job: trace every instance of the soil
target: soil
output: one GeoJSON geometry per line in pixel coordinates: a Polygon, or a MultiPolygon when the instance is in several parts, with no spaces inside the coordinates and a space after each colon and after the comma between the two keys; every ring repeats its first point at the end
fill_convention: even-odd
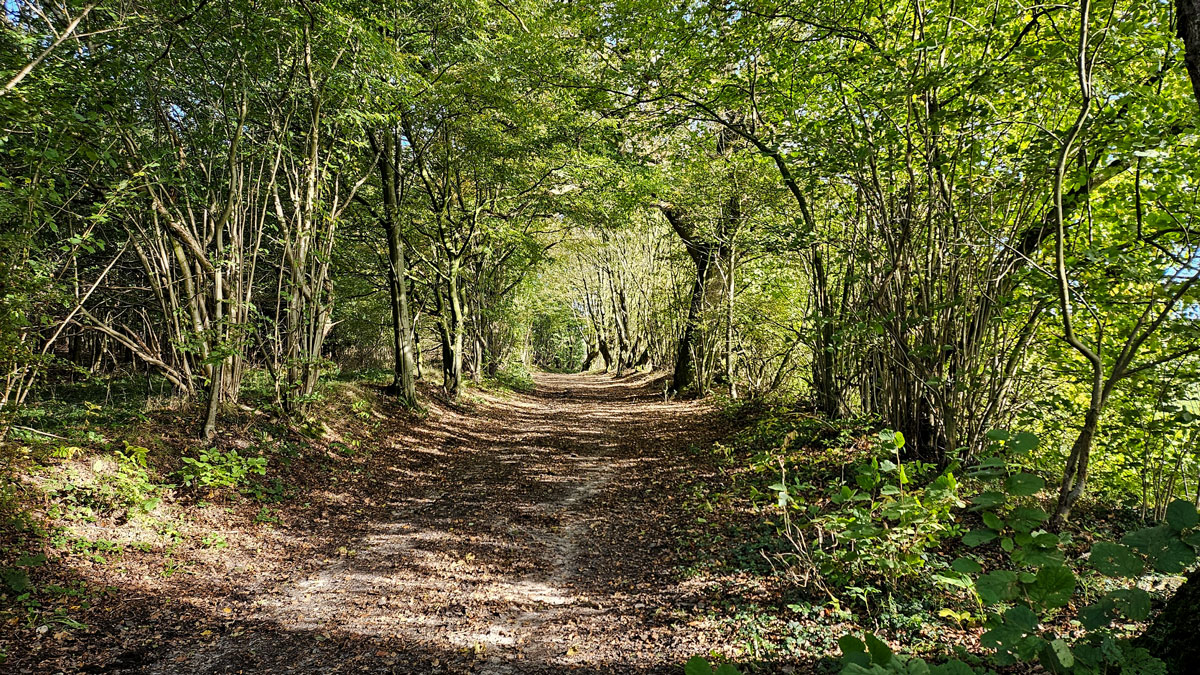
{"type": "Polygon", "coordinates": [[[388,418],[365,443],[373,446],[351,478],[312,489],[309,503],[276,526],[229,534],[232,546],[186,575],[138,585],[126,575],[112,580],[114,591],[106,619],[89,620],[90,630],[74,635],[37,637],[45,642],[13,657],[10,672],[217,673],[282,672],[477,673],[676,673],[690,656],[726,651],[728,627],[708,620],[706,610],[718,599],[685,572],[700,553],[680,546],[679,533],[696,520],[680,507],[691,476],[708,460],[689,449],[720,438],[723,425],[709,404],[665,399],[661,381],[647,375],[617,380],[607,375],[540,375],[531,394],[479,394],[469,407],[432,402],[424,419],[388,418]]]}

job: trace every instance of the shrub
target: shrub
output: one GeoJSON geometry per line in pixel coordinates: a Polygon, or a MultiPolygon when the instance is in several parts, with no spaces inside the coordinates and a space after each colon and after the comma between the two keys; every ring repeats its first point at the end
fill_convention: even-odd
{"type": "Polygon", "coordinates": [[[529,369],[523,363],[517,362],[511,362],[506,364],[497,372],[495,379],[503,386],[514,391],[525,393],[532,391],[536,387],[529,369]]]}
{"type": "MultiPolygon", "coordinates": [[[[1067,537],[1047,531],[1041,526],[1049,517],[1034,501],[1045,485],[1044,479],[1021,470],[1010,458],[1031,453],[1039,441],[1030,433],[990,432],[991,449],[972,473],[989,488],[972,498],[973,510],[981,514],[983,527],[968,532],[961,541],[969,547],[997,546],[1008,558],[996,565],[993,558],[962,557],[953,562],[954,574],[989,611],[980,644],[997,666],[1037,663],[1050,672],[1089,675],[1112,672],[1164,673],[1165,664],[1112,629],[1114,624],[1148,619],[1151,607],[1150,595],[1134,583],[1148,570],[1177,575],[1196,561],[1200,540],[1200,519],[1194,504],[1178,499],[1167,506],[1163,523],[1129,533],[1118,542],[1094,542],[1087,557],[1089,566],[1101,576],[1126,580],[1126,586],[1108,591],[1078,611],[1077,619],[1087,633],[1072,643],[1046,626],[1050,618],[1076,603],[1081,588],[1077,577],[1085,571],[1069,567],[1063,553],[1067,537]]],[[[863,642],[851,636],[843,638],[844,674],[883,673],[936,672],[917,660],[908,661],[872,644],[883,644],[871,635],[863,642]]],[[[946,673],[968,673],[972,670],[962,662],[952,661],[937,668],[946,673]]]]}
{"type": "Polygon", "coordinates": [[[266,471],[267,459],[263,457],[242,456],[234,449],[224,452],[215,448],[201,450],[198,458],[183,457],[183,467],[177,472],[184,485],[208,488],[237,488],[245,484],[251,474],[264,475],[266,471]]]}
{"type": "Polygon", "coordinates": [[[837,582],[854,583],[860,587],[863,579],[881,576],[892,588],[903,579],[925,574],[932,561],[932,550],[960,531],[949,516],[953,509],[966,506],[958,497],[958,483],[951,469],[936,474],[936,466],[918,461],[901,462],[899,457],[905,439],[899,432],[880,432],[876,456],[856,469],[852,480],[836,485],[826,505],[804,504],[801,494],[803,486],[782,481],[769,487],[777,492],[779,506],[784,508],[787,535],[795,550],[790,556],[793,562],[815,565],[819,573],[837,582]],[[797,522],[792,519],[790,512],[798,512],[803,517],[797,522]]]}

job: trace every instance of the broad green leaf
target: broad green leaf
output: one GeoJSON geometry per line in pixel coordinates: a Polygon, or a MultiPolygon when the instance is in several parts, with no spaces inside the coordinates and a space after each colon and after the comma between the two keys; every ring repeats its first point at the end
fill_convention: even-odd
{"type": "Polygon", "coordinates": [[[45,563],[47,559],[46,555],[42,554],[32,554],[19,557],[14,564],[20,567],[36,567],[45,563]]]}
{"type": "Polygon", "coordinates": [[[876,665],[885,666],[891,661],[893,653],[889,646],[873,634],[867,632],[864,637],[868,650],[871,656],[871,662],[876,665]]]}
{"type": "Polygon", "coordinates": [[[1036,630],[1038,623],[1038,619],[1034,612],[1024,605],[1017,605],[1010,608],[1004,612],[1003,617],[1005,622],[1022,630],[1027,633],[1031,633],[1036,630]]]}
{"type": "Polygon", "coordinates": [[[1177,532],[1167,524],[1161,524],[1156,526],[1135,531],[1124,537],[1121,542],[1132,547],[1147,557],[1151,566],[1157,571],[1173,574],[1180,572],[1194,561],[1196,557],[1194,549],[1180,538],[1177,532]]]}
{"type": "Polygon", "coordinates": [[[684,671],[685,675],[713,675],[710,663],[704,658],[700,656],[693,656],[684,666],[684,671]]]}
{"type": "Polygon", "coordinates": [[[930,675],[975,675],[976,671],[964,662],[957,660],[951,660],[941,664],[930,666],[930,675]]]}
{"type": "Polygon", "coordinates": [[[1037,448],[1039,444],[1039,438],[1034,434],[1026,431],[1018,432],[1018,433],[1009,440],[1008,446],[1011,451],[1022,454],[1027,453],[1037,448]]]}
{"type": "Polygon", "coordinates": [[[1183,500],[1174,500],[1168,506],[1166,512],[1166,520],[1168,525],[1173,529],[1178,532],[1195,526],[1200,518],[1197,513],[1196,507],[1190,502],[1183,500]]]}
{"type": "Polygon", "coordinates": [[[970,547],[974,547],[991,542],[998,536],[995,531],[988,529],[976,529],[965,534],[962,539],[963,543],[970,547]]]}
{"type": "Polygon", "coordinates": [[[865,667],[869,665],[871,661],[870,657],[867,653],[867,648],[863,641],[856,637],[850,634],[845,634],[838,638],[838,643],[843,655],[842,660],[849,664],[853,664],[865,667]]]}
{"type": "Polygon", "coordinates": [[[955,570],[967,574],[977,574],[982,572],[982,566],[976,561],[972,559],[964,557],[958,557],[950,566],[955,570]]]}
{"type": "Polygon", "coordinates": [[[1167,540],[1165,547],[1152,553],[1148,554],[1152,565],[1157,571],[1169,574],[1179,574],[1196,561],[1196,551],[1177,537],[1167,540]]]}
{"type": "Polygon", "coordinates": [[[1090,564],[1103,574],[1114,577],[1134,577],[1139,575],[1144,571],[1145,563],[1133,551],[1124,545],[1107,542],[1098,542],[1092,546],[1089,558],[1090,564]]]}
{"type": "Polygon", "coordinates": [[[1005,652],[1015,650],[1027,632],[1006,622],[992,627],[980,636],[980,645],[986,648],[1005,652]]]}
{"type": "Polygon", "coordinates": [[[1019,589],[1018,577],[1014,572],[1007,570],[998,570],[982,575],[976,582],[976,588],[983,603],[989,605],[1009,601],[1017,597],[1019,589]]]}
{"type": "Polygon", "coordinates": [[[1051,608],[1062,607],[1069,603],[1075,591],[1076,581],[1074,573],[1068,568],[1064,566],[1050,566],[1039,569],[1035,582],[1029,585],[1026,590],[1031,600],[1042,607],[1051,608]]]}
{"type": "Polygon", "coordinates": [[[996,491],[986,491],[970,499],[972,504],[974,504],[976,509],[990,508],[1002,504],[1006,501],[1006,494],[996,491]]]}
{"type": "Polygon", "coordinates": [[[1003,520],[998,517],[994,512],[985,512],[982,517],[984,524],[993,530],[1000,531],[1005,528],[1005,524],[1003,520]]]}
{"type": "Polygon", "coordinates": [[[1013,510],[1008,519],[1008,523],[1015,531],[1028,533],[1039,527],[1050,516],[1043,510],[1036,507],[1020,507],[1013,510]]]}
{"type": "Polygon", "coordinates": [[[1122,589],[1110,592],[1108,595],[1112,600],[1116,609],[1126,618],[1133,621],[1141,621],[1149,617],[1151,609],[1151,602],[1149,594],[1143,589],[1135,587],[1127,589],[1122,589]]]}
{"type": "Polygon", "coordinates": [[[0,571],[0,578],[8,588],[15,592],[20,593],[30,588],[30,580],[27,573],[23,570],[12,568],[7,568],[0,571]]]}
{"type": "Polygon", "coordinates": [[[1010,494],[1016,496],[1031,496],[1036,494],[1042,490],[1045,486],[1045,480],[1038,476],[1029,473],[1021,472],[1008,477],[1005,482],[1005,490],[1010,494]]]}
{"type": "Polygon", "coordinates": [[[1152,551],[1163,548],[1168,540],[1175,535],[1168,526],[1158,525],[1130,532],[1120,540],[1125,544],[1144,554],[1148,554],[1152,551]]]}
{"type": "Polygon", "coordinates": [[[1074,666],[1075,660],[1073,655],[1067,644],[1061,639],[1054,639],[1047,643],[1043,651],[1044,659],[1042,659],[1043,664],[1049,666],[1051,670],[1057,673],[1067,673],[1074,666]]]}
{"type": "Polygon", "coordinates": [[[1083,608],[1079,611],[1078,618],[1085,629],[1091,631],[1109,625],[1115,617],[1115,603],[1112,598],[1106,595],[1098,602],[1083,608]]]}

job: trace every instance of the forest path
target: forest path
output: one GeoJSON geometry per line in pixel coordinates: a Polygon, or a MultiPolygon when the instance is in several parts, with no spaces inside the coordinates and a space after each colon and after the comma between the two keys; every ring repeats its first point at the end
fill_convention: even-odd
{"type": "MultiPolygon", "coordinates": [[[[245,619],[228,626],[212,641],[173,646],[145,667],[157,673],[279,672],[521,673],[597,672],[614,673],[676,672],[684,659],[710,649],[696,616],[675,564],[680,500],[677,481],[690,470],[686,446],[714,441],[719,428],[712,408],[702,403],[664,400],[661,381],[644,375],[615,381],[610,375],[540,375],[533,393],[501,397],[486,394],[473,411],[437,406],[423,422],[387,432],[380,438],[387,477],[380,497],[388,506],[342,554],[297,579],[283,571],[264,575],[260,589],[246,589],[245,619]]],[[[312,524],[315,534],[337,521],[312,524]]]]}

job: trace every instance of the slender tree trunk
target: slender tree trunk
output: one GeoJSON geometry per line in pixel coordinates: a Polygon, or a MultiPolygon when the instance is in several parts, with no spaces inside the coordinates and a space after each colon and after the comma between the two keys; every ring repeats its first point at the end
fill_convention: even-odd
{"type": "Polygon", "coordinates": [[[1050,523],[1053,528],[1061,527],[1085,488],[1090,454],[1104,406],[1106,395],[1103,361],[1097,349],[1093,350],[1081,342],[1074,331],[1070,281],[1065,263],[1066,230],[1063,188],[1069,159],[1075,150],[1074,144],[1080,135],[1091,108],[1091,63],[1088,58],[1089,38],[1090,0],[1082,0],[1080,7],[1080,28],[1076,57],[1078,81],[1081,97],[1080,107],[1074,122],[1066,134],[1060,148],[1053,184],[1053,196],[1056,228],[1055,237],[1055,262],[1060,316],[1064,339],[1089,362],[1091,373],[1091,394],[1083,425],[1069,455],[1064,471],[1055,511],[1050,523]]]}
{"type": "Polygon", "coordinates": [[[1052,528],[1059,529],[1069,517],[1074,506],[1086,489],[1091,451],[1100,426],[1100,421],[1104,405],[1104,393],[1096,390],[1103,389],[1102,374],[1096,373],[1091,401],[1085,416],[1083,424],[1069,453],[1060,484],[1056,507],[1050,524],[1052,528]]]}
{"type": "Polygon", "coordinates": [[[731,398],[736,399],[738,395],[736,382],[734,346],[734,320],[735,272],[736,254],[735,249],[732,244],[729,248],[727,275],[727,289],[728,287],[725,345],[726,357],[726,377],[731,398]]]}
{"type": "Polygon", "coordinates": [[[449,262],[447,280],[446,316],[443,322],[443,384],[446,394],[455,400],[461,395],[463,380],[463,336],[465,329],[465,321],[462,294],[460,287],[460,261],[455,258],[449,262]]]}
{"type": "Polygon", "coordinates": [[[1176,0],[1177,20],[1177,33],[1184,43],[1185,51],[1185,62],[1196,100],[1200,105],[1200,0],[1176,0]]]}
{"type": "Polygon", "coordinates": [[[385,210],[383,222],[388,247],[389,265],[388,273],[391,301],[394,355],[393,380],[389,389],[405,407],[414,408],[418,405],[415,388],[414,375],[415,368],[412,338],[413,334],[409,309],[407,282],[408,270],[406,254],[397,220],[398,216],[397,171],[394,160],[398,160],[394,139],[391,133],[384,133],[384,156],[380,164],[385,210]]]}

